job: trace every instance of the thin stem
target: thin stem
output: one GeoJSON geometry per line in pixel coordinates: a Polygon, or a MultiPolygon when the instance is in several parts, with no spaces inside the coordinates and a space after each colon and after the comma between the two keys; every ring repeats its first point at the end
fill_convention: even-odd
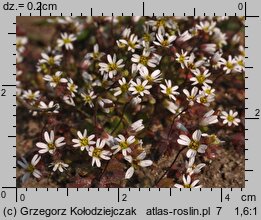
{"type": "Polygon", "coordinates": [[[159,182],[163,179],[165,175],[167,175],[170,170],[175,163],[182,151],[188,147],[186,146],[184,146],[184,147],[180,149],[173,161],[166,171],[162,174],[160,178],[156,181],[154,186],[157,186],[159,182]]]}
{"type": "Polygon", "coordinates": [[[130,102],[131,101],[127,102],[126,102],[123,108],[122,114],[121,115],[120,120],[112,131],[111,134],[113,134],[117,129],[120,125],[122,121],[126,110],[128,105],[130,102]]]}
{"type": "Polygon", "coordinates": [[[170,129],[168,133],[168,140],[172,132],[174,124],[176,118],[186,111],[188,110],[188,106],[184,109],[173,118],[172,123],[170,129]]]}

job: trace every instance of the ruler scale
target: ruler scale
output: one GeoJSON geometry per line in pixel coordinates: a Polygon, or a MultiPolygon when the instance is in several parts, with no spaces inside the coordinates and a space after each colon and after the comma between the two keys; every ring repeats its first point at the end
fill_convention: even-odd
{"type": "Polygon", "coordinates": [[[155,1],[127,1],[113,0],[104,2],[100,0],[94,1],[77,1],[73,3],[69,1],[24,1],[2,1],[0,19],[2,29],[1,34],[1,61],[2,71],[0,83],[1,95],[0,133],[1,137],[0,169],[1,173],[0,196],[0,212],[1,219],[86,219],[86,217],[101,219],[112,217],[112,219],[130,219],[134,217],[146,219],[172,219],[177,217],[183,219],[220,219],[225,217],[229,219],[260,219],[261,208],[260,204],[261,190],[259,183],[261,176],[261,168],[259,163],[261,152],[259,145],[260,128],[261,90],[259,84],[261,80],[259,60],[261,48],[261,25],[260,10],[261,3],[257,1],[211,1],[204,0],[195,2],[187,0],[181,2],[168,0],[159,2],[155,1]],[[16,16],[131,16],[135,15],[154,16],[245,16],[245,69],[245,184],[245,188],[205,188],[197,189],[155,188],[16,188],[16,87],[15,83],[16,71],[16,65],[15,61],[16,51],[15,39],[16,35],[16,16]]]}

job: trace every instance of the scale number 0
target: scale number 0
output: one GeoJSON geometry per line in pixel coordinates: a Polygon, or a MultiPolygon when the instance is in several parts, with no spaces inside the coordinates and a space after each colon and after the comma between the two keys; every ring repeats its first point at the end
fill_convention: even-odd
{"type": "Polygon", "coordinates": [[[238,3],[238,8],[239,10],[243,10],[244,6],[244,4],[242,3],[238,3]]]}

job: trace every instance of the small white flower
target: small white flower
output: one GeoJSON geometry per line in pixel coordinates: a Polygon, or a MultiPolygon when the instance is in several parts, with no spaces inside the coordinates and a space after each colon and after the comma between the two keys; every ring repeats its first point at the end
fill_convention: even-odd
{"type": "Polygon", "coordinates": [[[222,115],[219,117],[222,119],[224,119],[223,124],[228,124],[228,126],[231,126],[233,124],[236,126],[238,126],[239,122],[240,124],[240,119],[235,117],[238,115],[238,112],[233,112],[233,110],[229,110],[229,113],[228,113],[224,111],[221,112],[222,115]]]}
{"type": "Polygon", "coordinates": [[[174,35],[168,36],[170,35],[163,33],[165,32],[160,30],[162,29],[159,29],[157,35],[156,33],[156,37],[158,41],[154,41],[153,43],[158,46],[167,47],[167,48],[171,46],[172,42],[176,39],[176,36],[174,35]]]}
{"type": "Polygon", "coordinates": [[[195,157],[197,153],[205,153],[205,151],[207,147],[207,145],[203,144],[200,143],[200,141],[202,134],[200,130],[196,130],[192,135],[192,139],[185,135],[180,135],[178,140],[176,141],[181,145],[188,146],[189,148],[189,149],[186,154],[186,155],[188,158],[195,157]]]}
{"type": "Polygon", "coordinates": [[[203,187],[201,185],[197,185],[199,182],[199,180],[194,180],[191,184],[191,176],[189,175],[186,177],[184,174],[183,176],[183,185],[179,184],[175,184],[174,187],[179,188],[199,188],[203,187]]]}
{"type": "Polygon", "coordinates": [[[187,51],[183,52],[185,51],[181,50],[181,54],[177,53],[176,54],[176,58],[177,56],[176,60],[179,64],[180,62],[180,64],[183,70],[185,67],[185,65],[186,67],[189,60],[189,57],[187,55],[187,51]]]}
{"type": "Polygon", "coordinates": [[[38,152],[41,154],[45,154],[43,153],[50,152],[48,153],[53,154],[55,152],[56,148],[58,148],[65,145],[67,143],[63,142],[65,138],[63,137],[59,137],[59,138],[55,140],[54,137],[54,132],[52,129],[49,136],[49,133],[46,131],[45,130],[44,136],[46,143],[40,142],[36,143],[36,146],[41,149],[38,152]]]}
{"type": "Polygon", "coordinates": [[[145,94],[148,95],[150,94],[149,89],[153,88],[152,87],[151,85],[146,85],[148,84],[148,80],[144,80],[143,83],[139,78],[135,81],[137,82],[131,81],[130,84],[131,84],[129,88],[129,91],[132,92],[133,95],[140,94],[138,95],[144,96],[145,94]]]}
{"type": "Polygon", "coordinates": [[[91,59],[98,60],[99,60],[106,54],[102,52],[99,52],[99,45],[97,44],[95,44],[93,48],[94,52],[92,53],[88,53],[85,55],[85,59],[89,60],[89,59],[93,58],[91,59]]]}
{"type": "Polygon", "coordinates": [[[151,52],[144,49],[142,55],[134,54],[132,56],[131,61],[135,63],[138,63],[137,69],[139,69],[144,66],[145,67],[150,67],[155,68],[156,66],[159,62],[156,58],[156,57],[151,56],[151,52]]]}
{"type": "Polygon", "coordinates": [[[135,52],[136,49],[140,49],[141,47],[140,43],[139,45],[139,40],[137,36],[138,35],[132,34],[129,36],[130,32],[129,33],[125,38],[126,39],[121,39],[117,41],[117,45],[121,48],[122,48],[126,47],[128,51],[135,52]]]}
{"type": "Polygon", "coordinates": [[[150,160],[144,160],[144,159],[146,156],[146,152],[144,151],[138,155],[134,160],[133,157],[129,155],[124,157],[124,159],[128,161],[130,164],[131,162],[131,167],[129,168],[128,169],[125,174],[125,179],[129,179],[133,176],[135,169],[137,169],[139,167],[147,167],[152,165],[154,163],[150,160]]]}
{"type": "Polygon", "coordinates": [[[161,89],[162,89],[161,91],[162,93],[167,95],[169,98],[174,100],[175,102],[176,98],[175,95],[177,95],[180,93],[176,91],[178,88],[178,86],[172,86],[172,84],[171,80],[165,80],[165,84],[167,85],[161,84],[160,85],[161,89]]]}
{"type": "Polygon", "coordinates": [[[23,93],[22,97],[30,101],[34,101],[38,100],[38,99],[40,96],[40,91],[31,92],[33,91],[31,90],[26,90],[28,91],[23,91],[23,93]]]}
{"type": "Polygon", "coordinates": [[[73,147],[80,147],[80,148],[82,152],[85,148],[88,152],[90,146],[95,144],[95,141],[92,140],[95,138],[95,135],[93,135],[87,136],[87,130],[85,129],[83,134],[79,131],[77,132],[78,138],[79,139],[72,139],[72,142],[76,144],[73,145],[73,147]]]}
{"type": "Polygon", "coordinates": [[[200,45],[200,49],[204,52],[208,53],[212,55],[216,52],[217,46],[216,44],[210,43],[208,44],[202,44],[200,45]]]}
{"type": "Polygon", "coordinates": [[[50,164],[50,167],[54,166],[53,167],[53,172],[56,172],[54,171],[59,170],[61,173],[69,167],[69,165],[61,161],[53,163],[50,164]]]}
{"type": "Polygon", "coordinates": [[[97,165],[97,167],[101,167],[101,163],[100,160],[102,159],[106,160],[110,160],[111,158],[109,157],[113,154],[110,151],[106,150],[102,150],[104,147],[106,142],[104,141],[106,140],[101,140],[100,138],[96,141],[96,145],[95,149],[93,146],[90,147],[89,154],[92,158],[92,166],[97,165]]]}
{"type": "Polygon", "coordinates": [[[215,100],[215,96],[206,94],[206,93],[201,91],[198,95],[196,99],[197,102],[206,106],[209,107],[211,102],[213,102],[215,100]]]}
{"type": "Polygon", "coordinates": [[[77,88],[79,87],[75,84],[74,83],[72,79],[70,78],[67,84],[67,88],[70,92],[72,97],[75,97],[75,94],[73,93],[77,93],[77,88]]]}
{"type": "Polygon", "coordinates": [[[44,109],[52,109],[52,111],[48,111],[48,113],[59,113],[58,109],[60,108],[59,104],[58,103],[56,104],[55,105],[53,101],[51,101],[49,102],[48,105],[42,101],[39,103],[39,108],[44,109]]]}
{"type": "Polygon", "coordinates": [[[117,73],[120,69],[124,67],[124,64],[121,63],[123,63],[123,59],[121,59],[117,61],[116,54],[114,54],[112,58],[111,55],[107,55],[107,57],[108,63],[99,63],[101,75],[102,75],[105,73],[103,72],[108,73],[109,78],[113,78],[117,73]]]}
{"type": "Polygon", "coordinates": [[[206,164],[202,163],[201,163],[197,165],[194,164],[195,160],[195,157],[190,157],[188,163],[186,160],[186,167],[187,171],[186,172],[190,175],[196,174],[200,173],[202,168],[206,166],[206,164]]]}
{"type": "Polygon", "coordinates": [[[16,36],[16,49],[18,53],[23,53],[25,50],[25,45],[27,44],[28,40],[28,38],[26,37],[22,37],[16,36]]]}
{"type": "Polygon", "coordinates": [[[76,38],[74,34],[62,33],[61,34],[61,39],[58,39],[57,41],[58,47],[62,47],[65,46],[66,50],[73,50],[73,46],[72,42],[76,40],[76,38]]]}
{"type": "Polygon", "coordinates": [[[208,111],[206,114],[204,114],[203,118],[200,122],[201,127],[202,126],[205,126],[216,123],[218,122],[218,118],[217,120],[218,116],[216,115],[212,115],[216,112],[213,110],[208,111]]]}
{"type": "Polygon", "coordinates": [[[120,86],[120,87],[115,88],[115,91],[114,96],[118,96],[122,94],[122,93],[126,93],[127,92],[129,87],[128,83],[127,83],[125,78],[123,77],[122,79],[118,80],[118,82],[120,86]]]}
{"type": "Polygon", "coordinates": [[[211,86],[207,85],[205,85],[203,86],[202,87],[203,92],[207,95],[214,96],[215,96],[215,88],[214,90],[211,86]]]}
{"type": "Polygon", "coordinates": [[[63,101],[67,104],[73,106],[75,106],[75,103],[73,99],[70,95],[66,95],[64,96],[63,97],[63,101]]]}
{"type": "Polygon", "coordinates": [[[26,170],[26,172],[23,176],[21,180],[22,180],[23,183],[29,178],[31,174],[35,177],[39,179],[41,176],[41,175],[40,171],[36,169],[36,165],[37,165],[41,158],[42,157],[37,154],[32,158],[31,163],[28,163],[24,157],[20,158],[23,160],[21,161],[17,161],[17,162],[20,166],[26,170]]]}
{"type": "Polygon", "coordinates": [[[205,32],[210,34],[210,35],[212,34],[214,29],[216,25],[216,22],[212,21],[211,20],[211,24],[209,21],[206,21],[202,22],[201,20],[200,24],[197,24],[196,26],[197,30],[201,30],[205,32]]]}
{"type": "Polygon", "coordinates": [[[99,106],[101,107],[104,112],[109,113],[111,109],[111,107],[115,106],[114,105],[112,100],[99,97],[97,103],[98,101],[99,106]]]}
{"type": "Polygon", "coordinates": [[[140,68],[139,71],[140,74],[143,79],[148,80],[148,82],[152,83],[153,82],[158,83],[163,79],[159,77],[161,77],[161,73],[160,70],[157,70],[153,71],[150,75],[148,70],[147,68],[143,66],[143,67],[140,68]]]}
{"type": "Polygon", "coordinates": [[[195,76],[195,77],[190,78],[190,81],[194,82],[191,84],[194,85],[198,84],[202,85],[207,85],[212,83],[213,82],[209,79],[208,78],[211,74],[207,68],[202,74],[201,71],[198,69],[195,70],[192,70],[192,71],[195,76]]]}
{"type": "Polygon", "coordinates": [[[63,72],[59,71],[58,71],[54,74],[56,75],[51,76],[49,75],[45,75],[43,78],[44,80],[49,82],[51,87],[55,87],[54,88],[60,83],[67,83],[67,79],[63,78],[61,77],[63,76],[61,76],[63,72]]]}
{"type": "Polygon", "coordinates": [[[50,56],[45,53],[41,53],[42,59],[39,60],[39,63],[42,64],[46,63],[51,66],[55,65],[59,66],[61,62],[63,56],[61,55],[50,56]]]}
{"type": "Polygon", "coordinates": [[[138,132],[144,129],[143,120],[141,119],[131,124],[130,128],[132,132],[138,132]]]}
{"type": "Polygon", "coordinates": [[[90,94],[82,93],[81,94],[81,95],[83,99],[85,104],[89,104],[89,105],[92,109],[94,106],[93,101],[91,101],[97,97],[92,90],[91,92],[88,93],[90,94]]]}
{"type": "Polygon", "coordinates": [[[223,66],[223,70],[224,70],[226,74],[228,74],[232,72],[238,72],[240,71],[236,61],[234,58],[233,60],[231,55],[229,55],[228,60],[224,59],[225,58],[220,58],[220,60],[219,65],[223,66]]]}
{"type": "Polygon", "coordinates": [[[117,152],[122,151],[123,156],[127,156],[128,153],[131,153],[131,150],[130,145],[134,143],[135,141],[135,137],[133,136],[128,137],[127,140],[123,135],[119,134],[117,138],[114,139],[117,141],[117,145],[116,145],[110,148],[113,150],[116,150],[112,153],[114,154],[119,153],[117,152]]]}
{"type": "Polygon", "coordinates": [[[187,100],[189,101],[189,105],[192,106],[194,105],[194,102],[196,99],[198,91],[198,88],[197,87],[193,87],[190,93],[187,89],[183,89],[184,94],[187,96],[187,100]]]}
{"type": "Polygon", "coordinates": [[[193,37],[188,31],[187,29],[186,31],[181,34],[176,41],[178,44],[184,43],[185,42],[189,40],[193,37]]]}
{"type": "Polygon", "coordinates": [[[244,71],[245,69],[245,65],[244,56],[240,56],[242,55],[238,56],[237,56],[234,58],[237,66],[234,68],[237,70],[240,72],[240,71],[244,71]]]}

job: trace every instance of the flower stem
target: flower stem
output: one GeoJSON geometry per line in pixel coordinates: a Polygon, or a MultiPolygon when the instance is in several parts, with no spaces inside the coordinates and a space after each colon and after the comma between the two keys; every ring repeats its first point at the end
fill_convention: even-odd
{"type": "Polygon", "coordinates": [[[157,181],[156,181],[154,186],[157,186],[164,177],[166,175],[167,175],[170,170],[175,163],[182,151],[188,147],[186,146],[184,146],[184,147],[180,149],[176,156],[171,164],[161,176],[157,181]]]}

